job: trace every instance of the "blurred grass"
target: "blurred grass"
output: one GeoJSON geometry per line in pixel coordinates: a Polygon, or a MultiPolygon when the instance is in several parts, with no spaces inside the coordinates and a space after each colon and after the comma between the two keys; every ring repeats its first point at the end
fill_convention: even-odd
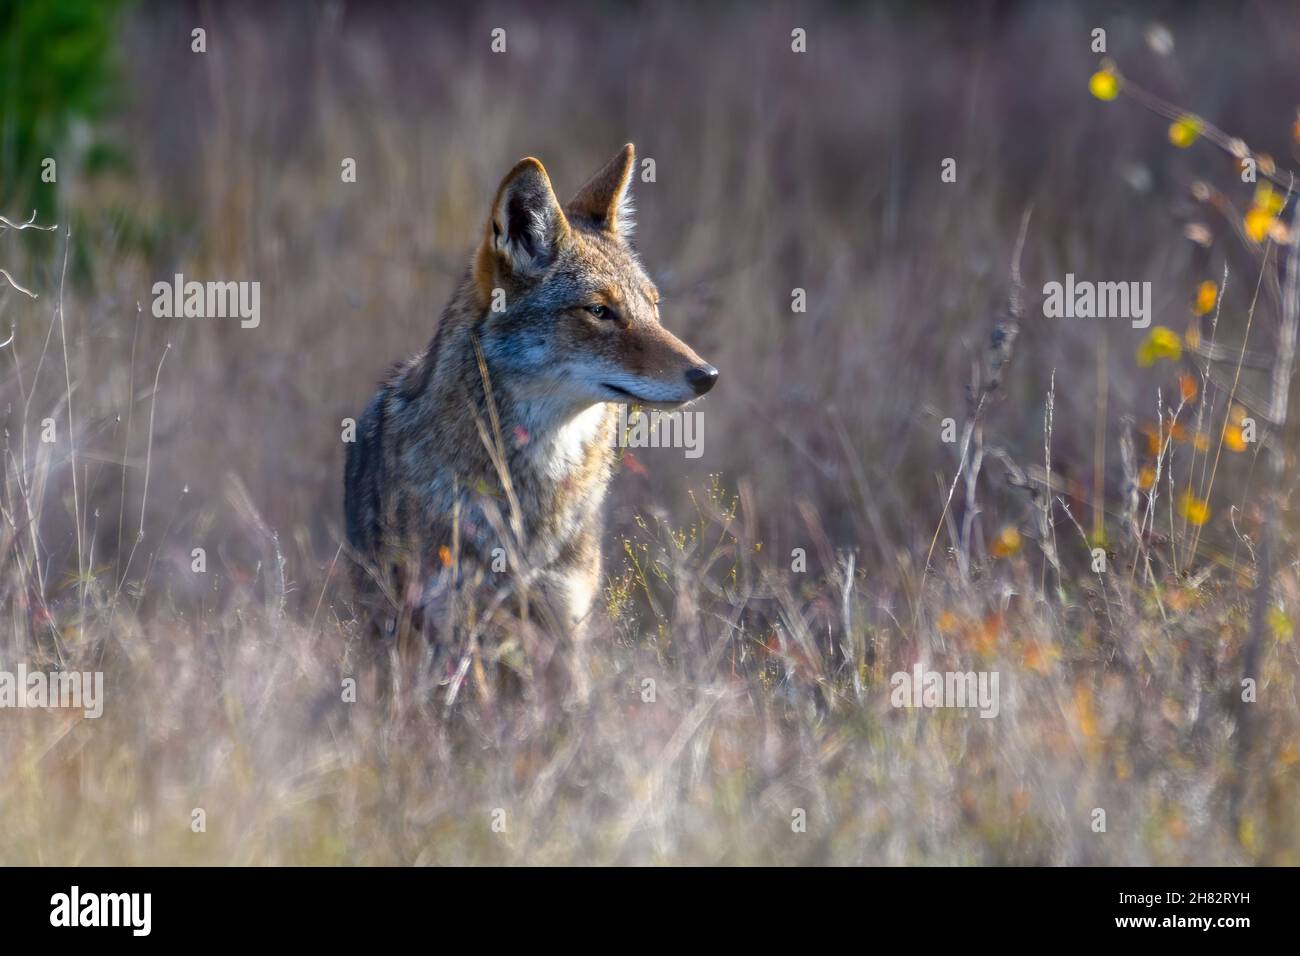
{"type": "MultiPolygon", "coordinates": [[[[1168,562],[1166,534],[1187,545],[1162,496],[1149,540],[1154,577],[1133,571],[1135,547],[1123,525],[1122,434],[1156,419],[1156,389],[1169,405],[1187,365],[1139,366],[1140,329],[1043,320],[1035,290],[1062,276],[1154,282],[1157,323],[1183,331],[1198,284],[1231,266],[1219,341],[1239,346],[1259,255],[1188,195],[1205,178],[1243,210],[1252,194],[1220,155],[1170,147],[1163,126],[1132,106],[1089,97],[1089,30],[1101,22],[1125,71],[1292,166],[1300,26],[1281,4],[1168,8],[1175,55],[1156,57],[1142,39],[1147,20],[1118,7],[991,3],[956,14],[904,7],[566,5],[553,13],[500,5],[442,10],[337,5],[131,8],[119,36],[126,94],[109,126],[132,160],[94,179],[60,178],[57,207],[75,213],[85,266],[66,290],[67,378],[56,314],[64,234],[49,252],[6,234],[2,261],[42,298],[0,294],[0,322],[17,336],[1,360],[7,432],[1,667],[20,659],[105,669],[109,704],[97,723],[57,712],[0,711],[0,863],[1298,863],[1295,521],[1260,495],[1251,454],[1225,459],[1194,572],[1168,562]],[[579,704],[511,644],[486,651],[510,661],[448,708],[416,686],[391,714],[368,702],[338,551],[343,417],[357,415],[386,364],[424,345],[465,263],[498,177],[522,154],[541,156],[563,194],[625,140],[656,161],[657,183],[637,185],[639,250],[664,294],[664,320],[724,373],[706,403],[704,457],[645,449],[615,480],[606,553],[609,608],[588,649],[595,693],[579,704]],[[1031,502],[986,463],[971,573],[963,576],[946,527],[929,574],[921,573],[959,451],[937,440],[942,417],[963,418],[970,370],[1007,295],[1007,268],[1023,208],[1035,207],[1024,259],[1029,313],[985,435],[1025,468],[1041,461],[1046,397],[1055,370],[1053,465],[1060,497],[1089,529],[1100,491],[1113,572],[1100,582],[1069,518],[1053,511],[1063,574],[1047,578],[1031,502]],[[888,676],[923,658],[932,669],[1000,671],[1003,711],[996,720],[890,708],[888,676]],[[262,325],[153,318],[150,287],[171,274],[262,282],[262,325]],[[1241,761],[1237,696],[1257,570],[1249,547],[1270,515],[1281,535],[1252,745],[1241,761]],[[78,499],[68,444],[40,445],[40,419],[65,423],[72,400],[78,499]],[[1209,251],[1181,238],[1189,220],[1212,228],[1209,251]],[[508,29],[509,54],[493,57],[487,42],[494,26],[508,29]],[[809,29],[809,54],[788,53],[792,25],[809,29]],[[361,678],[360,703],[340,702],[346,676],[361,678]],[[189,52],[192,26],[208,29],[208,54],[189,52]],[[190,550],[207,549],[209,573],[190,573],[190,550]],[[958,184],[939,181],[945,156],[958,158],[958,184]],[[792,288],[808,290],[808,313],[789,312],[792,288]],[[1023,545],[983,548],[1009,526],[1023,545]],[[807,550],[808,573],[791,573],[791,548],[807,550]],[[342,158],[357,159],[358,182],[340,182],[342,158]],[[1108,811],[1107,834],[1088,828],[1096,806],[1108,811]],[[194,807],[206,809],[207,833],[189,832],[194,807]],[[808,833],[791,832],[793,809],[808,811],[808,833]]],[[[1278,320],[1264,310],[1249,345],[1263,349],[1278,320]]],[[[1211,390],[1210,422],[1224,415],[1223,395],[1211,390]]]]}

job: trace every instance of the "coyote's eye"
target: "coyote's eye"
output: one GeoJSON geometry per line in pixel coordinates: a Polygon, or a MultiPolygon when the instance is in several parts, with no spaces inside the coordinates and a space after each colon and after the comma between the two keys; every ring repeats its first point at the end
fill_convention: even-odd
{"type": "Polygon", "coordinates": [[[613,314],[606,306],[597,304],[585,306],[585,310],[594,317],[600,319],[612,318],[613,314]]]}

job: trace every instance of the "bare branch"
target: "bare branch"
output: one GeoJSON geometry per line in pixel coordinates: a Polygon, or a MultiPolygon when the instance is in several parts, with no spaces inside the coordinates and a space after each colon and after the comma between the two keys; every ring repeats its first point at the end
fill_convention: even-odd
{"type": "Polygon", "coordinates": [[[46,226],[40,225],[35,223],[36,212],[34,209],[31,216],[27,221],[21,223],[17,223],[10,220],[2,215],[0,215],[0,229],[13,229],[21,231],[27,229],[36,229],[42,231],[53,231],[58,228],[57,224],[46,226]]]}
{"type": "Polygon", "coordinates": [[[0,268],[0,277],[2,277],[16,290],[28,296],[33,299],[37,299],[38,295],[32,292],[16,282],[7,270],[0,268]]]}

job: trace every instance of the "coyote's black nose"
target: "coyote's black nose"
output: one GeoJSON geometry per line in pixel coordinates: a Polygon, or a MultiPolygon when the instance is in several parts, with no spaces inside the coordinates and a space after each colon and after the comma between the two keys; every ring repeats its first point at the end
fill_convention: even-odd
{"type": "Polygon", "coordinates": [[[703,395],[709,391],[717,381],[719,374],[717,369],[710,365],[692,368],[686,372],[686,379],[697,395],[703,395]]]}

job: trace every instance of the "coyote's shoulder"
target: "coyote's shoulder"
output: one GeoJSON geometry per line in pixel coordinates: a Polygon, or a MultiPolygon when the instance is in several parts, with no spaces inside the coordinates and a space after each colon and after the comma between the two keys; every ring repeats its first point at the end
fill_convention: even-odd
{"type": "Polygon", "coordinates": [[[587,616],[599,583],[603,499],[611,472],[617,404],[680,405],[709,390],[718,373],[658,322],[658,293],[625,241],[631,224],[628,193],[634,158],[629,144],[561,210],[542,164],[531,157],[516,164],[499,188],[478,250],[425,351],[391,368],[358,423],[356,439],[347,449],[345,496],[347,536],[356,564],[359,596],[369,612],[390,625],[408,613],[415,615],[473,583],[502,593],[528,590],[563,626],[574,627],[587,616]]]}

